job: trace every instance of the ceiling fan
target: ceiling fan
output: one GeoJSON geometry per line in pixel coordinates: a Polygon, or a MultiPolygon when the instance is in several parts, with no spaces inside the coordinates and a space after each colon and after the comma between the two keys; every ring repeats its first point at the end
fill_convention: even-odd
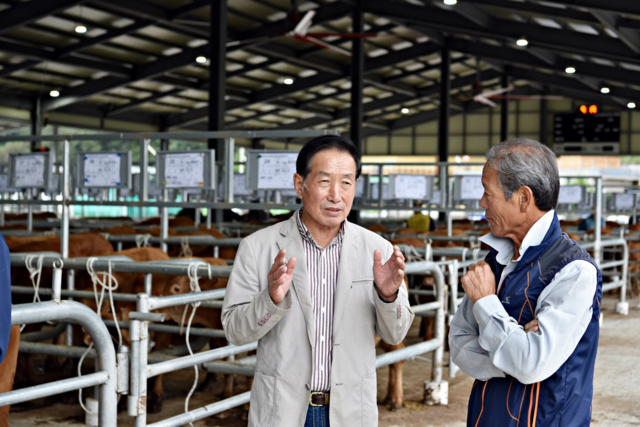
{"type": "Polygon", "coordinates": [[[308,32],[313,23],[313,19],[316,13],[316,10],[309,10],[298,22],[293,30],[281,34],[242,40],[231,41],[226,44],[227,47],[238,46],[245,44],[259,42],[266,42],[273,39],[281,37],[291,37],[299,41],[307,43],[348,56],[352,55],[350,51],[341,48],[326,42],[320,39],[327,38],[364,39],[399,38],[422,38],[422,35],[404,35],[392,33],[312,33],[308,32]]]}
{"type": "Polygon", "coordinates": [[[515,87],[512,86],[508,87],[479,93],[473,96],[473,100],[492,107],[496,107],[498,105],[491,100],[499,100],[503,99],[512,100],[532,100],[549,99],[560,100],[564,98],[561,96],[539,95],[503,95],[501,94],[515,90],[515,87]]]}

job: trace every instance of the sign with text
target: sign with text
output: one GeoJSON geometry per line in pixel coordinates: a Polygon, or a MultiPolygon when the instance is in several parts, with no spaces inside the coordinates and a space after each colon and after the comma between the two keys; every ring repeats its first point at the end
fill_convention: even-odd
{"type": "Polygon", "coordinates": [[[559,192],[558,200],[558,204],[579,204],[583,203],[583,188],[580,186],[561,186],[559,192]]]}
{"type": "Polygon", "coordinates": [[[464,176],[456,177],[456,192],[455,190],[456,199],[462,201],[480,200],[484,193],[484,188],[482,184],[482,177],[478,175],[472,176],[464,176]]]}
{"type": "Polygon", "coordinates": [[[635,195],[628,193],[618,193],[614,195],[615,199],[614,200],[614,205],[615,209],[620,210],[633,210],[634,208],[635,195]]]}
{"type": "Polygon", "coordinates": [[[9,154],[9,173],[8,186],[11,188],[37,188],[48,189],[51,183],[53,170],[51,152],[39,152],[37,153],[15,154],[9,154]]]}
{"type": "Polygon", "coordinates": [[[212,189],[216,188],[215,181],[215,150],[202,150],[200,151],[170,151],[158,152],[156,156],[157,168],[157,183],[160,188],[183,189],[197,188],[200,189],[212,189]]]}
{"type": "Polygon", "coordinates": [[[88,187],[121,187],[121,176],[120,172],[121,162],[121,155],[118,153],[109,154],[102,153],[98,154],[84,154],[84,184],[88,187]]]}
{"type": "Polygon", "coordinates": [[[258,155],[258,189],[294,189],[293,176],[296,172],[296,162],[298,155],[297,153],[263,153],[258,155]]]}

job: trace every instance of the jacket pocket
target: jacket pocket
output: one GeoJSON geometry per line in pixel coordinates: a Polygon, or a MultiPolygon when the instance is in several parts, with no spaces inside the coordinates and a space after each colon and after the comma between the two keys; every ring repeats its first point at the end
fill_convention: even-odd
{"type": "Polygon", "coordinates": [[[257,427],[271,427],[273,423],[274,419],[275,406],[277,401],[277,378],[272,376],[265,375],[255,371],[254,381],[251,390],[251,394],[250,417],[251,421],[250,425],[257,427]]]}
{"type": "Polygon", "coordinates": [[[374,427],[378,425],[377,391],[377,385],[376,374],[375,373],[363,377],[361,381],[361,427],[374,427]]]}
{"type": "Polygon", "coordinates": [[[374,278],[372,277],[370,278],[366,278],[356,279],[352,281],[352,286],[357,286],[366,285],[373,286],[374,280],[374,278]]]}

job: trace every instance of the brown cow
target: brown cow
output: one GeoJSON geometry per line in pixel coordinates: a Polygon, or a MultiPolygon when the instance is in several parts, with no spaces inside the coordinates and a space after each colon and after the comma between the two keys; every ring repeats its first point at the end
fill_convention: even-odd
{"type": "MultiPolygon", "coordinates": [[[[4,361],[0,365],[0,394],[10,391],[13,389],[14,378],[16,371],[19,344],[20,340],[20,325],[16,325],[11,328],[9,343],[4,361]]],[[[0,427],[9,427],[8,418],[10,406],[3,407],[0,407],[0,427]]]]}

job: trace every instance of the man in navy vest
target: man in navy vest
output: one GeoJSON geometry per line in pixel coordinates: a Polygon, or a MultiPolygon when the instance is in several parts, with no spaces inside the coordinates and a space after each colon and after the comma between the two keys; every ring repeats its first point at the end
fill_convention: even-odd
{"type": "Polygon", "coordinates": [[[453,361],[465,372],[475,379],[469,402],[467,426],[475,427],[546,426],[563,427],[582,427],[590,425],[594,368],[599,336],[600,301],[602,293],[602,277],[593,259],[562,232],[555,211],[560,186],[558,168],[554,153],[544,145],[528,139],[514,139],[496,145],[489,150],[482,177],[484,192],[481,203],[492,231],[480,239],[491,248],[485,260],[471,266],[461,281],[466,294],[451,324],[449,339],[453,361]]]}

